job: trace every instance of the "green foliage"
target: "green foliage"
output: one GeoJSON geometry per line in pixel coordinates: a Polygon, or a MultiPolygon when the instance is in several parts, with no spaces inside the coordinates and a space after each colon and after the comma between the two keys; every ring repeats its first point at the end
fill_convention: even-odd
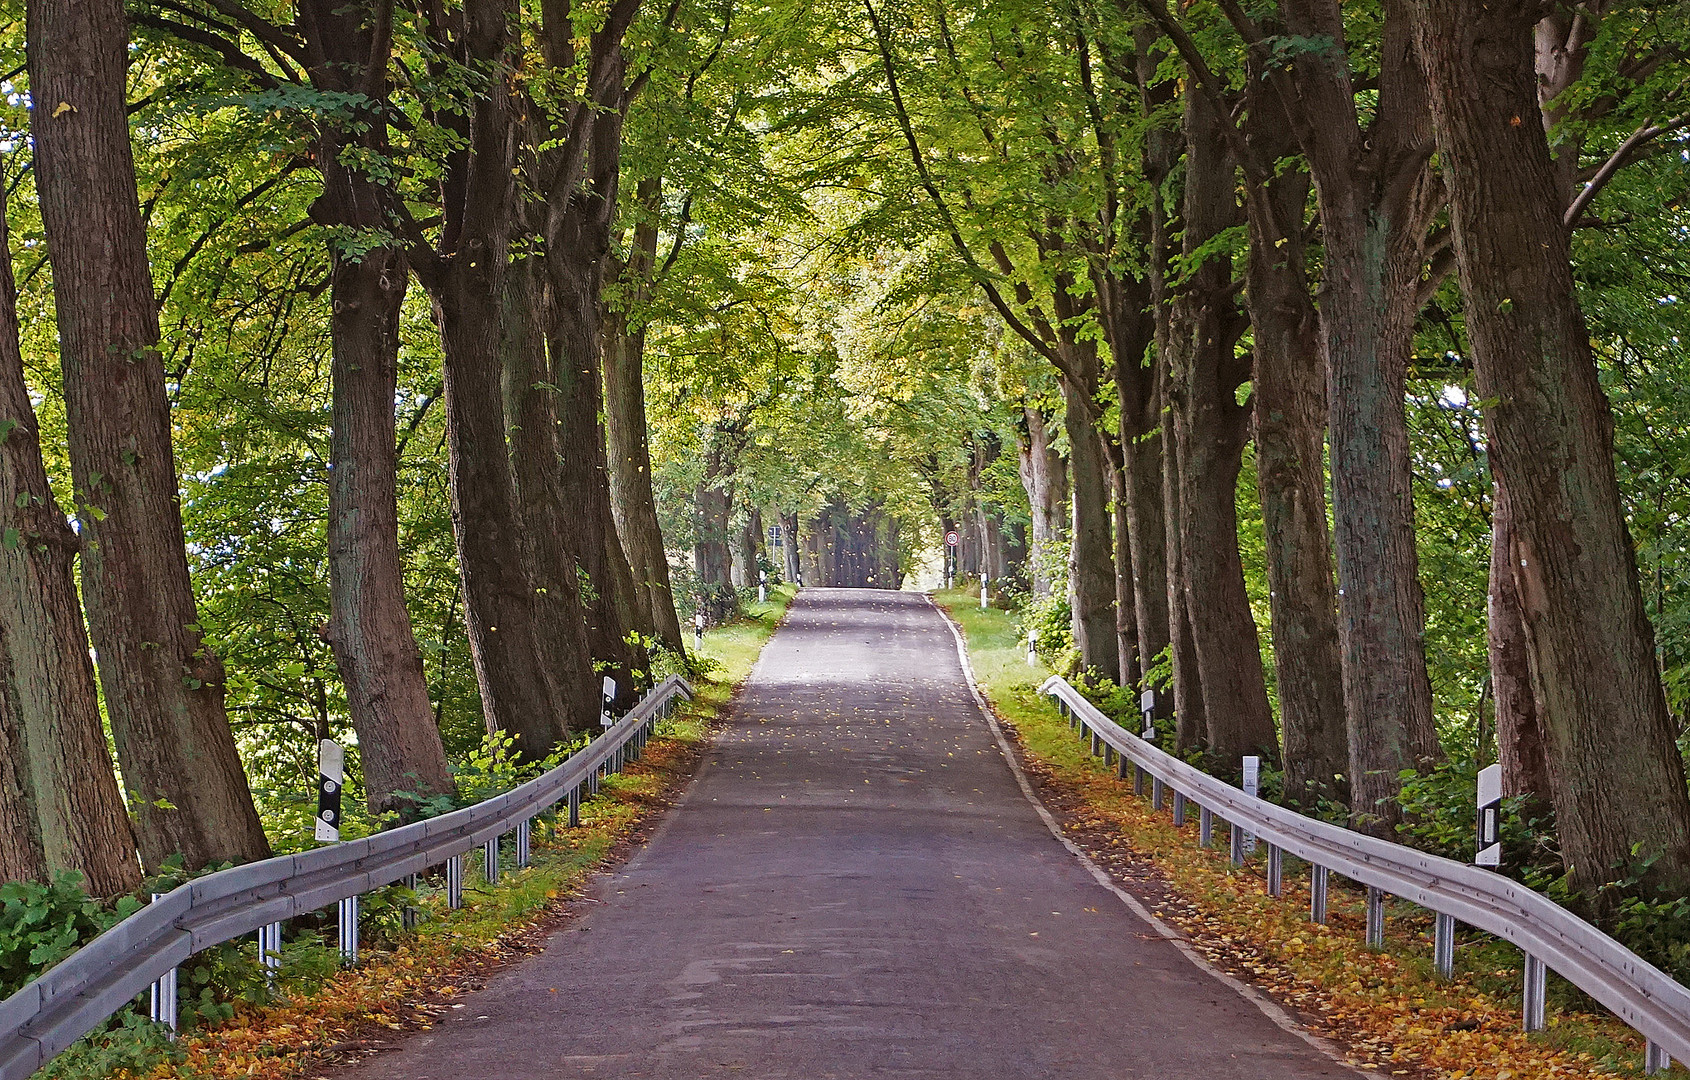
{"type": "MultiPolygon", "coordinates": [[[[1435,854],[1470,864],[1476,854],[1475,798],[1479,765],[1470,755],[1452,757],[1423,775],[1405,770],[1399,800],[1405,819],[1397,828],[1401,842],[1435,854]]],[[[1518,796],[1503,801],[1501,820],[1502,866],[1505,873],[1540,887],[1563,873],[1559,851],[1555,848],[1553,814],[1538,801],[1518,796]]]]}
{"type": "Polygon", "coordinates": [[[66,871],[49,884],[30,881],[13,881],[0,884],[0,998],[6,997],[78,949],[83,944],[113,924],[141,908],[139,900],[125,896],[109,906],[89,896],[82,885],[81,874],[66,871]]]}

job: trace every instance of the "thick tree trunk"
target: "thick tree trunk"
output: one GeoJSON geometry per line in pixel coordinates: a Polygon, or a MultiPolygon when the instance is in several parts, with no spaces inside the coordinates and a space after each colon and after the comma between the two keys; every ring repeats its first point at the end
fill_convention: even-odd
{"type": "MultiPolygon", "coordinates": [[[[477,99],[468,124],[466,148],[450,161],[445,190],[446,252],[428,280],[443,343],[449,484],[464,600],[466,629],[488,729],[512,733],[519,753],[531,759],[546,755],[566,738],[572,719],[598,715],[598,688],[590,670],[559,669],[542,657],[523,521],[507,446],[502,384],[505,280],[516,213],[512,167],[515,119],[509,88],[501,81],[477,99]]],[[[510,12],[503,0],[477,0],[466,7],[461,61],[508,74],[510,12]]]]}
{"type": "Polygon", "coordinates": [[[1496,735],[1504,796],[1524,796],[1548,806],[1553,788],[1543,732],[1531,679],[1530,647],[1511,555],[1514,545],[1513,510],[1504,485],[1493,477],[1492,542],[1488,603],[1487,639],[1496,721],[1496,735]]]}
{"type": "Polygon", "coordinates": [[[1114,613],[1115,591],[1106,457],[1095,423],[1098,364],[1094,349],[1084,345],[1069,350],[1069,365],[1079,380],[1063,375],[1062,388],[1065,404],[1064,424],[1069,438],[1072,487],[1071,543],[1069,565],[1069,588],[1074,635],[1083,668],[1116,683],[1120,681],[1114,613]]]}
{"type": "MultiPolygon", "coordinates": [[[[623,311],[606,312],[604,370],[609,489],[617,535],[629,562],[637,595],[647,608],[659,643],[674,652],[682,652],[684,644],[672,590],[668,560],[658,519],[652,483],[643,372],[645,330],[630,331],[623,311]]],[[[636,247],[642,231],[636,228],[636,247]]],[[[655,244],[655,230],[648,230],[655,244]]]]}
{"type": "Polygon", "coordinates": [[[74,571],[77,542],[51,490],[42,456],[38,426],[23,370],[3,185],[0,185],[0,425],[0,504],[7,538],[0,556],[0,754],[0,880],[38,879],[69,870],[79,871],[92,895],[107,896],[131,890],[141,882],[141,867],[104,732],[74,571]]]}
{"type": "MultiPolygon", "coordinates": [[[[1205,740],[1215,768],[1224,776],[1237,772],[1243,755],[1254,754],[1277,761],[1279,749],[1261,664],[1259,636],[1249,604],[1238,542],[1236,508],[1238,474],[1248,431],[1249,409],[1237,402],[1237,389],[1250,378],[1248,359],[1235,347],[1243,322],[1231,298],[1232,278],[1229,259],[1215,254],[1191,272],[1173,297],[1169,353],[1168,402],[1178,448],[1182,582],[1206,713],[1205,740]]],[[[1190,258],[1238,219],[1232,163],[1223,147],[1216,119],[1201,92],[1187,93],[1185,126],[1187,151],[1183,214],[1185,255],[1190,258]]]]}
{"type": "MultiPolygon", "coordinates": [[[[346,691],[348,711],[358,737],[368,806],[376,815],[415,808],[399,791],[426,797],[453,789],[404,595],[398,539],[395,402],[400,313],[410,275],[403,253],[386,246],[358,253],[341,235],[331,247],[332,423],[329,483],[330,644],[346,691]]],[[[310,209],[314,220],[332,230],[374,236],[389,227],[386,190],[354,163],[387,156],[385,118],[371,111],[354,130],[326,129],[316,150],[324,190],[310,209]]],[[[386,97],[386,53],[375,47],[391,29],[370,11],[330,0],[315,0],[300,7],[302,27],[321,61],[310,73],[314,86],[327,92],[363,94],[376,101],[386,97]],[[381,71],[368,71],[373,55],[381,61],[381,71]]]]}
{"type": "Polygon", "coordinates": [[[223,667],[200,635],[186,558],[156,312],[135,182],[125,98],[127,23],[119,0],[31,0],[28,11],[36,182],[54,275],[70,456],[81,521],[85,602],[124,780],[137,814],[141,853],[149,866],[180,852],[188,866],[263,858],[270,853],[224,711],[223,667]]]}
{"type": "Polygon", "coordinates": [[[575,229],[548,239],[548,261],[553,297],[551,333],[551,380],[556,389],[558,448],[553,460],[561,462],[561,480],[554,489],[560,512],[570,520],[565,541],[597,593],[587,601],[588,640],[595,663],[608,665],[625,699],[618,704],[626,708],[638,702],[633,671],[646,669],[645,651],[636,638],[650,638],[655,631],[650,612],[638,595],[630,567],[617,535],[612,514],[601,413],[600,330],[598,323],[603,258],[608,245],[608,232],[585,220],[575,229]]]}
{"type": "MultiPolygon", "coordinates": [[[[568,495],[560,449],[559,392],[547,356],[546,332],[549,297],[538,260],[529,257],[509,266],[504,287],[502,341],[502,389],[510,471],[523,530],[524,556],[534,616],[535,646],[541,664],[554,673],[570,673],[571,685],[558,690],[576,695],[562,720],[568,731],[595,730],[599,712],[575,683],[585,684],[596,695],[599,683],[589,626],[595,610],[582,598],[577,554],[570,541],[580,528],[580,517],[568,495]]],[[[624,697],[634,691],[624,669],[612,672],[624,697]]]]}
{"type": "Polygon", "coordinates": [[[1029,551],[1031,589],[1035,595],[1048,595],[1052,587],[1054,566],[1051,561],[1060,557],[1060,544],[1064,535],[1068,491],[1066,467],[1062,458],[1052,447],[1048,424],[1041,410],[1031,405],[1024,405],[1023,410],[1026,435],[1020,446],[1019,473],[1029,500],[1031,521],[1029,551]]]}
{"type": "MultiPolygon", "coordinates": [[[[1351,803],[1358,824],[1389,838],[1399,817],[1400,774],[1440,757],[1424,651],[1424,599],[1419,585],[1404,397],[1423,262],[1423,238],[1439,195],[1425,163],[1430,149],[1424,82],[1415,61],[1401,0],[1386,0],[1375,118],[1363,134],[1345,48],[1302,53],[1288,75],[1305,118],[1301,132],[1319,202],[1325,261],[1320,317],[1328,382],[1330,457],[1345,712],[1349,727],[1351,803]]],[[[1282,0],[1289,33],[1344,42],[1342,20],[1336,0],[1282,0]]]]}
{"type": "Polygon", "coordinates": [[[1565,203],[1535,110],[1537,106],[1531,31],[1538,8],[1516,3],[1484,5],[1466,0],[1420,0],[1414,6],[1417,42],[1426,67],[1442,162],[1451,180],[1451,222],[1481,396],[1495,404],[1485,410],[1491,460],[1512,510],[1509,556],[1523,614],[1533,685],[1547,747],[1561,847],[1574,885],[1584,891],[1642,869],[1643,881],[1681,896],[1690,886],[1690,801],[1673,721],[1667,709],[1614,469],[1611,413],[1599,381],[1572,273],[1567,232],[1561,224],[1565,203]]]}
{"type": "MultiPolygon", "coordinates": [[[[1254,340],[1253,405],[1258,486],[1262,510],[1284,757],[1284,796],[1290,804],[1309,808],[1322,798],[1348,803],[1349,747],[1344,715],[1332,549],[1325,496],[1325,375],[1321,359],[1318,326],[1306,269],[1303,220],[1309,185],[1306,172],[1285,171],[1247,198],[1249,245],[1246,297],[1254,340]]],[[[1295,146],[1280,102],[1261,78],[1255,76],[1247,130],[1257,153],[1270,160],[1290,156],[1295,146]]]]}

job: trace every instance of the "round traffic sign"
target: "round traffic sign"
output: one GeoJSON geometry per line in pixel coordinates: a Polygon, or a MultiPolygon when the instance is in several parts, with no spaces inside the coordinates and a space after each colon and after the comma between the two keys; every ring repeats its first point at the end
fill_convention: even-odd
{"type": "Polygon", "coordinates": [[[959,535],[954,531],[946,532],[945,541],[947,546],[954,547],[958,546],[959,542],[959,535]]]}

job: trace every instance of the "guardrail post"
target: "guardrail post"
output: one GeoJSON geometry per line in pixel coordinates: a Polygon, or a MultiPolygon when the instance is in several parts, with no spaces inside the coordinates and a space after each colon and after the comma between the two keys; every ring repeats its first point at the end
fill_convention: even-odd
{"type": "Polygon", "coordinates": [[[1152,803],[1153,811],[1159,811],[1163,809],[1165,801],[1165,786],[1162,779],[1153,776],[1152,789],[1152,803]]]}
{"type": "Polygon", "coordinates": [[[527,868],[531,862],[531,839],[532,819],[523,819],[518,825],[516,832],[516,852],[518,868],[527,868]]]}
{"type": "Polygon", "coordinates": [[[1105,767],[1115,765],[1116,751],[1112,744],[1106,744],[1103,749],[1105,767]]]}
{"type": "Polygon", "coordinates": [[[1101,740],[1096,730],[1091,730],[1090,747],[1092,756],[1098,756],[1101,752],[1101,740]]]}
{"type": "Polygon", "coordinates": [[[1454,966],[1455,936],[1456,922],[1455,917],[1440,912],[1435,914],[1434,943],[1434,965],[1439,978],[1448,979],[1453,976],[1454,966]]]}
{"type": "Polygon", "coordinates": [[[1374,886],[1368,886],[1366,892],[1366,946],[1372,949],[1382,949],[1384,945],[1384,891],[1374,886]]]}
{"type": "Polygon", "coordinates": [[[174,1041],[178,1028],[177,1003],[178,969],[173,968],[151,986],[150,999],[150,1016],[153,1022],[166,1026],[170,1032],[170,1038],[174,1041]]]}
{"type": "Polygon", "coordinates": [[[1324,925],[1327,921],[1327,896],[1329,872],[1327,867],[1311,863],[1310,900],[1310,922],[1324,925]]]}
{"type": "Polygon", "coordinates": [[[1237,868],[1242,866],[1244,860],[1243,841],[1243,829],[1235,822],[1228,820],[1229,842],[1230,862],[1232,867],[1237,868]]]}
{"type": "Polygon", "coordinates": [[[1206,806],[1200,806],[1199,817],[1199,838],[1200,846],[1207,848],[1212,846],[1213,840],[1213,814],[1210,808],[1206,806]]]}
{"type": "Polygon", "coordinates": [[[354,895],[341,899],[338,903],[338,945],[343,964],[349,966],[356,965],[358,960],[359,942],[359,897],[354,895]]]}
{"type": "Polygon", "coordinates": [[[264,971],[266,990],[274,990],[281,962],[282,923],[276,922],[260,927],[257,934],[259,960],[264,971]]]}
{"type": "Polygon", "coordinates": [[[1173,797],[1173,824],[1177,827],[1183,827],[1186,822],[1187,800],[1183,794],[1176,790],[1173,797]]]}
{"type": "Polygon", "coordinates": [[[463,908],[463,855],[454,855],[446,861],[447,904],[449,909],[455,910],[463,908]]]}
{"type": "Polygon", "coordinates": [[[567,799],[568,803],[568,827],[579,827],[581,823],[580,813],[582,794],[580,784],[570,789],[567,799]]]}
{"type": "Polygon", "coordinates": [[[1267,893],[1273,897],[1279,897],[1282,893],[1283,851],[1278,845],[1269,843],[1267,847],[1268,856],[1267,863],[1267,893]]]}
{"type": "MultiPolygon", "coordinates": [[[[166,1026],[170,1032],[170,1038],[174,1040],[178,1027],[177,993],[178,989],[178,969],[173,967],[158,980],[153,983],[150,989],[150,1017],[153,1022],[166,1026]]],[[[153,902],[158,902],[164,894],[154,893],[150,896],[153,902]]]]}
{"type": "Polygon", "coordinates": [[[498,883],[500,875],[499,844],[500,837],[485,842],[483,846],[484,872],[485,881],[490,886],[498,883]]]}
{"type": "Polygon", "coordinates": [[[1543,1031],[1545,1027],[1546,984],[1547,966],[1538,958],[1528,953],[1525,956],[1523,998],[1523,1030],[1528,1033],[1543,1031]]]}
{"type": "Polygon", "coordinates": [[[1116,764],[1117,778],[1125,779],[1129,765],[1129,759],[1123,754],[1118,756],[1116,764]]]}
{"type": "Polygon", "coordinates": [[[1146,774],[1143,768],[1134,763],[1134,795],[1141,797],[1144,793],[1144,782],[1146,774]]]}
{"type": "Polygon", "coordinates": [[[1666,1049],[1658,1045],[1652,1040],[1647,1040],[1644,1058],[1644,1069],[1645,1075],[1653,1075],[1671,1069],[1672,1060],[1666,1049]]]}

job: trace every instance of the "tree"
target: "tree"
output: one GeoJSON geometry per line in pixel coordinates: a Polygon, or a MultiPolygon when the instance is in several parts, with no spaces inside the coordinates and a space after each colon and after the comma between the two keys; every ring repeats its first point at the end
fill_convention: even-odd
{"type": "Polygon", "coordinates": [[[78,542],[54,496],[42,456],[39,424],[29,395],[19,343],[18,320],[4,188],[0,184],[0,427],[0,505],[5,508],[4,544],[0,554],[0,680],[0,755],[0,813],[8,838],[0,843],[0,871],[8,880],[49,877],[63,871],[78,871],[92,894],[106,896],[133,890],[140,882],[140,867],[127,813],[112,768],[74,575],[78,542]]]}
{"type": "Polygon", "coordinates": [[[387,74],[392,8],[345,6],[334,0],[313,0],[298,8],[304,41],[296,53],[316,89],[355,103],[334,111],[322,126],[316,154],[324,189],[310,211],[330,232],[334,412],[329,491],[330,643],[347,692],[348,708],[358,736],[367,798],[373,813],[408,810],[400,792],[428,796],[454,789],[431,707],[420,655],[405,602],[398,541],[396,413],[400,313],[410,276],[405,255],[391,238],[393,192],[372,173],[392,156],[387,141],[387,74]]]}
{"type": "Polygon", "coordinates": [[[1480,392],[1493,404],[1485,410],[1491,460],[1508,502],[1509,563],[1522,610],[1534,694],[1541,716],[1562,849],[1574,884],[1588,890],[1636,866],[1647,883],[1680,894],[1690,882],[1690,802],[1674,724],[1666,708],[1614,468],[1611,413],[1598,379],[1572,273],[1563,198],[1540,123],[1531,30],[1540,13],[1530,5],[1480,5],[1454,0],[1418,0],[1412,7],[1415,39],[1426,70],[1442,165],[1449,175],[1451,225],[1480,392]]]}
{"type": "Polygon", "coordinates": [[[223,710],[223,666],[203,643],[188,575],[155,306],[136,189],[124,94],[127,25],[120,3],[37,0],[28,5],[32,118],[37,187],[53,267],[72,471],[77,493],[84,585],[90,629],[125,784],[138,814],[138,840],[148,866],[179,852],[188,866],[263,858],[269,850],[223,710]]]}

